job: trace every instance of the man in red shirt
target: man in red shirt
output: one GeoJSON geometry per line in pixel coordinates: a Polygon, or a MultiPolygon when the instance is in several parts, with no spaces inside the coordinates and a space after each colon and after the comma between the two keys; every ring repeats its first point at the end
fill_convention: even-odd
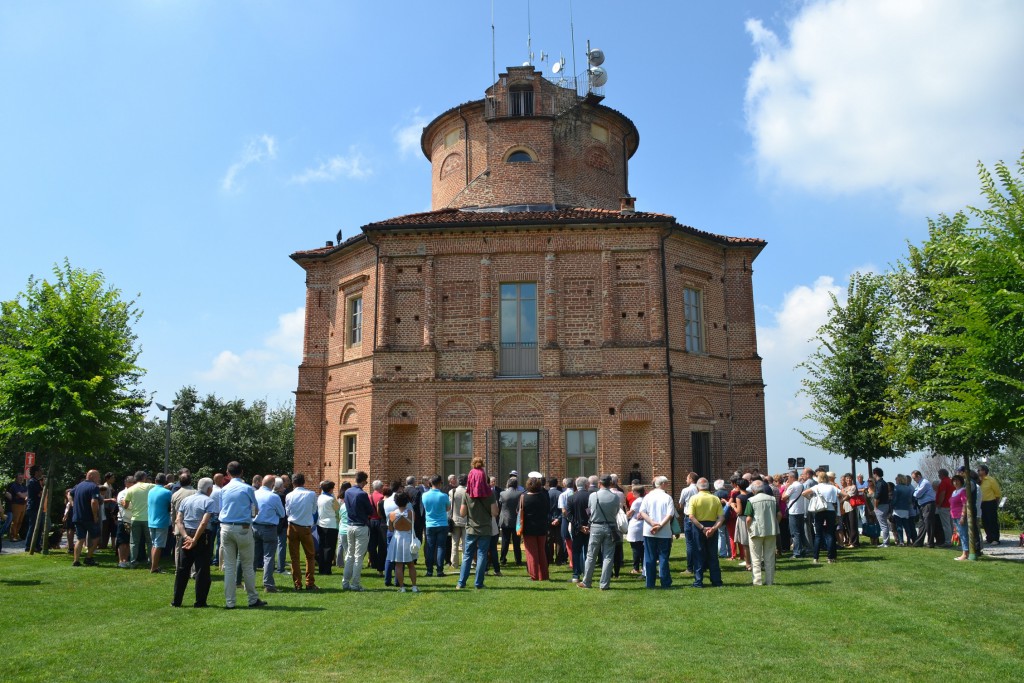
{"type": "Polygon", "coordinates": [[[939,472],[940,479],[939,484],[935,488],[937,515],[941,524],[943,532],[944,542],[942,547],[950,547],[952,536],[952,525],[950,511],[950,499],[954,490],[954,486],[946,469],[940,469],[939,472]]]}

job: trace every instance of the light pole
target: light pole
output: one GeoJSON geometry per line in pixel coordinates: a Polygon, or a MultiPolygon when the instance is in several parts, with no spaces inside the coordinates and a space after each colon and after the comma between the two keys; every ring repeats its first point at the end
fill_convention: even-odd
{"type": "Polygon", "coordinates": [[[166,423],[165,444],[165,449],[164,470],[165,474],[169,474],[169,454],[171,427],[171,423],[172,413],[176,406],[165,406],[159,403],[156,403],[157,408],[162,411],[166,411],[167,415],[166,423]]]}

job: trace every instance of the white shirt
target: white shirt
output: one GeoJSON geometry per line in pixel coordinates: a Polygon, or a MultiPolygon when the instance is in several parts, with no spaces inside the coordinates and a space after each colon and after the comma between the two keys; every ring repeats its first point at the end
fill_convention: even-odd
{"type": "Polygon", "coordinates": [[[786,490],[788,514],[799,515],[805,515],[807,511],[807,505],[808,501],[802,497],[804,486],[801,482],[797,481],[789,485],[786,490]]]}
{"type": "Polygon", "coordinates": [[[118,507],[118,521],[121,523],[130,523],[131,519],[131,512],[124,507],[125,500],[127,489],[123,489],[116,496],[118,507]]]}
{"type": "Polygon", "coordinates": [[[335,498],[331,494],[321,493],[317,498],[318,526],[324,528],[333,529],[338,528],[338,513],[334,506],[335,498]]]}
{"type": "Polygon", "coordinates": [[[827,504],[829,509],[833,511],[837,511],[838,499],[838,489],[833,485],[829,483],[819,483],[807,489],[813,491],[815,496],[819,495],[824,499],[827,504]]]}
{"type": "Polygon", "coordinates": [[[288,522],[298,526],[311,527],[313,524],[313,513],[316,507],[316,494],[311,490],[306,489],[302,487],[297,487],[287,494],[285,504],[288,522]]]}
{"type": "Polygon", "coordinates": [[[697,484],[691,484],[683,489],[680,494],[679,501],[679,505],[683,507],[683,514],[687,516],[691,513],[689,502],[698,492],[697,484]]]}
{"type": "Polygon", "coordinates": [[[390,515],[392,511],[398,510],[398,507],[394,500],[394,494],[385,498],[383,502],[383,508],[385,521],[386,520],[390,519],[390,515]]]}
{"type": "MultiPolygon", "coordinates": [[[[641,499],[640,511],[656,522],[660,522],[670,515],[676,517],[676,508],[671,496],[660,488],[656,487],[641,499]]],[[[660,528],[657,533],[652,533],[652,526],[645,522],[643,529],[643,537],[672,538],[672,528],[670,523],[660,528]]]]}
{"type": "Polygon", "coordinates": [[[559,494],[557,504],[560,511],[566,509],[568,505],[568,501],[569,497],[573,494],[573,490],[571,488],[567,488],[559,494]]]}
{"type": "Polygon", "coordinates": [[[642,498],[636,498],[630,507],[631,515],[629,519],[627,534],[626,538],[627,542],[640,542],[643,538],[644,522],[639,514],[640,508],[644,499],[642,498]]]}

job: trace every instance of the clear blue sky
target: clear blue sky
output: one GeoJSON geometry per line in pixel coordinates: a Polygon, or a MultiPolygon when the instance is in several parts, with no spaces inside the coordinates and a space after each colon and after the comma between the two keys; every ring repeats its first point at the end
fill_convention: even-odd
{"type": "MultiPolygon", "coordinates": [[[[417,147],[421,125],[452,105],[480,97],[491,81],[491,4],[483,0],[419,2],[8,2],[0,5],[0,297],[9,298],[67,256],[75,266],[100,270],[129,295],[139,294],[145,388],[165,403],[184,384],[225,397],[287,402],[296,383],[304,294],[303,273],[287,255],[357,231],[364,223],[429,208],[430,168],[417,147]]],[[[631,117],[640,129],[640,147],[631,164],[630,188],[642,210],[671,213],[683,223],[718,233],[765,238],[769,245],[754,266],[760,348],[765,367],[770,469],[799,454],[814,462],[839,462],[802,444],[794,429],[806,409],[794,367],[811,348],[805,343],[824,318],[829,292],[842,293],[851,271],[885,268],[926,233],[926,218],[976,200],[975,161],[1014,160],[1024,147],[1023,3],[953,1],[620,2],[574,1],[577,66],[588,38],[607,54],[607,104],[631,117]]],[[[535,64],[543,52],[571,59],[568,0],[530,3],[535,64]]],[[[527,60],[527,1],[495,0],[497,70],[527,60]]]]}

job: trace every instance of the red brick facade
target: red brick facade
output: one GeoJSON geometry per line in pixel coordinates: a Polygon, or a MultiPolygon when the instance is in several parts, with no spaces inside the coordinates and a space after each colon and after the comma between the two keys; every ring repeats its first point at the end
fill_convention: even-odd
{"type": "Polygon", "coordinates": [[[665,473],[677,488],[690,468],[718,477],[747,466],[766,467],[763,385],[755,335],[751,264],[765,244],[757,239],[725,238],[680,225],[669,215],[619,211],[619,198],[626,194],[626,164],[639,142],[635,127],[623,115],[582,97],[563,112],[558,91],[544,99],[554,86],[528,68],[514,68],[479,101],[445,112],[423,130],[423,149],[431,163],[434,211],[370,224],[347,242],[291,255],[307,272],[305,341],[296,397],[295,468],[314,478],[343,479],[359,468],[382,480],[444,471],[445,446],[463,438],[473,454],[486,457],[489,471],[503,479],[500,443],[515,437],[529,460],[548,476],[565,476],[568,467],[567,450],[583,433],[596,440],[596,470],[626,476],[636,462],[645,481],[665,473]],[[527,312],[520,332],[534,341],[510,352],[530,369],[511,375],[501,319],[518,305],[527,312]],[[534,89],[533,112],[502,110],[502,91],[511,88],[534,89]],[[517,303],[501,300],[518,283],[537,297],[517,303]],[[506,162],[510,150],[526,150],[532,162],[506,162]],[[545,204],[494,212],[466,208],[545,204]],[[361,325],[353,331],[355,300],[362,302],[361,325]],[[686,310],[700,312],[690,324],[688,349],[686,310]],[[354,447],[355,463],[346,463],[346,447],[354,447]]]}

